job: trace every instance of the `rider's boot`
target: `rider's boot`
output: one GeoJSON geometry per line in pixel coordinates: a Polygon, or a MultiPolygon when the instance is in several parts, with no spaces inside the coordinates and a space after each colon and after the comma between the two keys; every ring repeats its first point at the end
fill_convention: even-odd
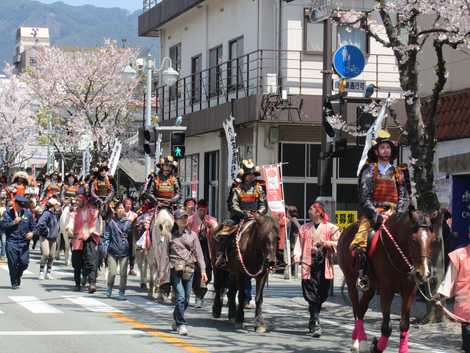
{"type": "Polygon", "coordinates": [[[370,283],[368,273],[368,263],[367,252],[363,248],[357,247],[354,250],[354,255],[356,260],[359,265],[359,271],[357,283],[357,287],[362,291],[367,291],[370,287],[370,283]]]}
{"type": "Polygon", "coordinates": [[[216,256],[215,267],[221,269],[225,268],[227,265],[227,261],[225,252],[226,250],[226,245],[228,236],[219,235],[216,239],[216,256]]]}

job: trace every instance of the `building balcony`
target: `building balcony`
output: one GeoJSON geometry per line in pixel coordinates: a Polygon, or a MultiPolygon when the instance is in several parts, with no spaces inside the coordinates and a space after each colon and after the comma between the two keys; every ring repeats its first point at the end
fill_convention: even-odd
{"type": "MultiPolygon", "coordinates": [[[[160,86],[156,88],[157,112],[163,124],[181,115],[190,118],[194,133],[222,128],[222,122],[235,107],[234,115],[239,123],[257,120],[278,120],[305,122],[320,121],[322,106],[322,56],[311,55],[301,51],[257,50],[235,59],[181,78],[172,87],[160,86]],[[233,99],[235,104],[231,104],[233,99]]],[[[385,98],[390,91],[393,97],[400,98],[402,93],[399,84],[399,77],[394,57],[390,55],[374,55],[370,54],[364,71],[361,75],[348,83],[349,96],[362,96],[367,85],[373,83],[379,88],[375,94],[376,98],[385,98]]],[[[334,88],[338,83],[340,78],[334,77],[334,88]]]]}
{"type": "Polygon", "coordinates": [[[138,30],[139,36],[148,37],[159,36],[159,30],[161,26],[184,13],[204,1],[205,0],[143,0],[143,14],[138,17],[138,30]]]}

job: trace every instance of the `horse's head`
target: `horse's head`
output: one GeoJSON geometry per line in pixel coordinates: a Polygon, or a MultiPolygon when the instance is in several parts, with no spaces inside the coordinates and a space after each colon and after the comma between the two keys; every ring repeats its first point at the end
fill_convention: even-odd
{"type": "Polygon", "coordinates": [[[279,229],[278,222],[271,217],[257,214],[254,217],[256,223],[257,239],[257,243],[265,259],[268,266],[271,267],[275,266],[276,262],[276,254],[278,245],[279,235],[279,229]]]}
{"type": "Polygon", "coordinates": [[[428,280],[432,276],[431,266],[432,244],[436,239],[436,224],[439,219],[439,212],[435,212],[429,215],[419,211],[411,211],[410,216],[412,223],[412,240],[410,244],[410,259],[415,269],[415,278],[418,283],[422,283],[428,280]]]}

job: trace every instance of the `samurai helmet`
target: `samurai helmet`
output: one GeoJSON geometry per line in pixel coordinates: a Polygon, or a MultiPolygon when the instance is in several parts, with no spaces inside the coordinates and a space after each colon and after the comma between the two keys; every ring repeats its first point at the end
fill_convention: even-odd
{"type": "Polygon", "coordinates": [[[246,175],[253,174],[256,176],[260,176],[260,170],[259,166],[256,166],[253,160],[249,159],[247,160],[242,160],[239,172],[239,177],[241,178],[246,175]]]}
{"type": "Polygon", "coordinates": [[[178,164],[170,154],[169,156],[160,159],[157,165],[157,167],[161,169],[164,165],[171,166],[173,169],[173,171],[176,171],[178,164]]]}
{"type": "Polygon", "coordinates": [[[392,152],[390,159],[390,162],[394,161],[398,156],[399,149],[397,143],[391,139],[391,134],[386,130],[380,130],[376,139],[372,141],[372,147],[369,149],[368,154],[368,160],[371,162],[377,162],[378,158],[375,152],[378,148],[378,146],[384,143],[388,143],[390,145],[392,152]]]}
{"type": "Polygon", "coordinates": [[[13,183],[15,183],[19,180],[17,179],[23,179],[27,186],[28,184],[29,186],[29,178],[28,174],[24,171],[19,171],[15,173],[13,177],[13,183]]]}

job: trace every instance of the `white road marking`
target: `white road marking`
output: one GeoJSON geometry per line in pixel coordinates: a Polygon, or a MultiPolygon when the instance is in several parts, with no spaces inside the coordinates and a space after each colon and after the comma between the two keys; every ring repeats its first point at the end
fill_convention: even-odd
{"type": "MultiPolygon", "coordinates": [[[[9,264],[0,264],[0,268],[8,272],[9,272],[8,265],[9,264]]],[[[26,270],[22,273],[25,275],[33,275],[34,273],[28,270],[26,270]]]]}
{"type": "Polygon", "coordinates": [[[85,336],[90,335],[88,336],[119,335],[125,335],[129,336],[134,335],[146,335],[146,333],[142,331],[136,330],[121,330],[83,331],[76,331],[72,330],[68,331],[64,330],[65,331],[0,331],[0,336],[85,336]]]}
{"type": "Polygon", "coordinates": [[[121,312],[121,311],[97,300],[93,298],[90,298],[78,296],[63,296],[63,299],[64,298],[75,304],[79,305],[92,312],[102,312],[106,313],[111,312],[121,312]]]}
{"type": "Polygon", "coordinates": [[[59,314],[64,312],[44,302],[33,296],[10,296],[9,298],[15,302],[19,304],[25,308],[29,311],[35,314],[59,314]]]}
{"type": "Polygon", "coordinates": [[[5,313],[1,310],[0,309],[0,314],[4,314],[5,313]]]}
{"type": "Polygon", "coordinates": [[[155,300],[152,301],[147,298],[140,296],[131,296],[127,297],[128,301],[142,309],[155,314],[172,314],[174,310],[174,307],[160,304],[156,302],[155,301],[155,300]]]}

